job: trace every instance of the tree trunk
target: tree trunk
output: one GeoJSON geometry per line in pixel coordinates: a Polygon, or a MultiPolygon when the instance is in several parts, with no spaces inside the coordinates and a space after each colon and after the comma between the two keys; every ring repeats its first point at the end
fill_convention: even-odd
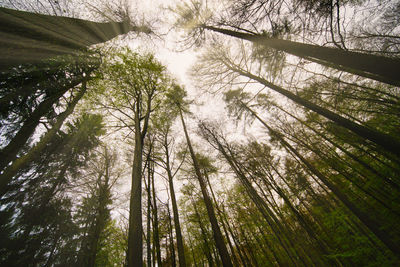
{"type": "Polygon", "coordinates": [[[35,146],[30,149],[28,153],[22,156],[17,159],[8,167],[4,171],[0,176],[0,197],[4,194],[7,185],[16,174],[20,170],[26,167],[33,160],[35,160],[46,147],[46,146],[58,132],[63,124],[66,118],[73,112],[75,107],[86,91],[86,81],[84,80],[82,84],[82,88],[67,107],[66,110],[59,115],[56,122],[53,126],[40,140],[35,146]]]}
{"type": "Polygon", "coordinates": [[[3,51],[0,56],[0,72],[9,70],[10,68],[24,64],[31,63],[35,64],[43,60],[54,56],[73,53],[92,45],[108,41],[120,34],[125,34],[132,30],[139,31],[144,30],[139,27],[131,26],[128,21],[122,22],[99,23],[80,19],[66,17],[46,15],[21,11],[0,7],[0,49],[3,51]]]}
{"type": "Polygon", "coordinates": [[[347,51],[329,47],[324,47],[285,40],[273,38],[269,38],[261,35],[256,35],[208,26],[203,26],[203,28],[241,39],[246,40],[291,54],[323,65],[329,67],[386,83],[396,86],[400,86],[400,77],[399,73],[400,65],[400,60],[398,59],[368,54],[347,51]]]}
{"type": "MultiPolygon", "coordinates": [[[[147,192],[147,218],[146,222],[147,226],[147,237],[146,241],[147,251],[147,260],[146,265],[147,267],[151,267],[151,261],[152,257],[151,252],[151,237],[150,239],[151,233],[151,219],[152,221],[151,212],[151,193],[150,189],[151,177],[148,173],[146,190],[147,192]]],[[[150,158],[150,150],[149,153],[147,157],[147,163],[149,166],[150,158]]]]}
{"type": "Polygon", "coordinates": [[[380,179],[384,180],[391,186],[397,189],[400,189],[398,184],[389,177],[388,176],[384,176],[370,164],[364,161],[364,160],[357,156],[334,140],[328,137],[325,134],[318,131],[307,123],[296,116],[285,110],[277,105],[274,106],[276,107],[290,116],[300,123],[305,126],[312,131],[317,135],[344,153],[353,160],[358,163],[363,167],[369,172],[368,177],[371,178],[371,174],[377,178],[380,179]]]}
{"type": "Polygon", "coordinates": [[[206,229],[205,229],[201,219],[200,214],[197,208],[196,204],[192,197],[192,203],[194,208],[195,214],[197,218],[199,225],[201,233],[204,243],[204,247],[207,260],[209,264],[209,267],[213,267],[214,265],[214,263],[212,255],[211,256],[212,249],[208,241],[208,238],[206,233],[206,229]]]}
{"type": "Polygon", "coordinates": [[[177,204],[174,186],[173,181],[173,176],[171,171],[168,146],[167,141],[165,138],[164,142],[166,157],[166,166],[168,178],[169,189],[171,197],[172,206],[173,212],[173,216],[175,229],[177,242],[178,251],[179,265],[181,267],[186,267],[186,262],[184,252],[184,248],[182,234],[181,229],[177,204]]]}
{"type": "MultiPolygon", "coordinates": [[[[234,172],[248,194],[250,198],[253,202],[262,215],[265,220],[274,233],[279,243],[285,252],[292,263],[292,265],[296,266],[295,257],[290,249],[295,247],[292,241],[290,236],[285,230],[270,208],[265,202],[259,195],[245,175],[238,166],[239,165],[233,155],[232,151],[228,148],[226,149],[214,133],[204,125],[201,126],[204,135],[208,141],[215,143],[219,151],[223,156],[234,172]],[[214,141],[210,141],[211,138],[214,141]]],[[[300,260],[304,260],[301,257],[300,260]]]]}
{"type": "Polygon", "coordinates": [[[313,111],[326,118],[334,122],[341,127],[345,128],[363,138],[371,141],[388,151],[395,155],[400,156],[400,143],[398,140],[387,134],[379,132],[375,130],[351,121],[337,114],[315,104],[296,95],[291,92],[271,83],[266,80],[252,74],[231,66],[227,63],[227,67],[240,74],[249,78],[257,81],[275,91],[285,96],[296,103],[308,109],[313,111]]]}
{"type": "Polygon", "coordinates": [[[154,177],[153,162],[152,164],[151,159],[148,166],[149,170],[149,173],[147,173],[151,176],[152,188],[153,208],[153,223],[154,243],[156,250],[156,252],[157,266],[161,267],[162,266],[161,253],[160,245],[159,230],[158,215],[158,211],[156,199],[156,195],[154,177]]]}
{"type": "Polygon", "coordinates": [[[241,263],[242,265],[246,265],[246,260],[244,257],[240,248],[240,245],[237,240],[238,240],[238,238],[234,233],[231,226],[230,225],[228,219],[226,215],[227,214],[224,206],[222,204],[222,213],[223,219],[226,223],[226,225],[228,232],[231,236],[236,247],[236,250],[240,258],[241,263]]]}
{"type": "Polygon", "coordinates": [[[167,205],[168,221],[168,226],[169,238],[171,251],[172,267],[176,267],[176,258],[175,247],[173,237],[173,231],[171,215],[169,206],[168,201],[166,207],[167,205]]]}
{"type": "Polygon", "coordinates": [[[142,197],[142,164],[143,142],[140,126],[139,113],[139,100],[136,104],[135,123],[135,137],[134,158],[132,166],[132,179],[130,203],[129,228],[128,237],[128,248],[127,257],[128,267],[139,267],[143,266],[143,243],[142,236],[143,232],[142,223],[142,209],[141,205],[142,197]]]}
{"type": "Polygon", "coordinates": [[[183,117],[182,111],[179,107],[180,116],[186,139],[195,170],[201,189],[201,190],[206,207],[209,219],[212,227],[213,233],[217,248],[223,264],[223,266],[228,267],[226,266],[233,267],[230,257],[228,252],[220,229],[217,221],[211,199],[208,194],[206,184],[200,170],[200,168],[188,135],[185,123],[183,117]]]}
{"type": "MultiPolygon", "coordinates": [[[[195,254],[193,249],[194,247],[193,243],[192,242],[192,238],[191,240],[190,234],[187,227],[188,223],[186,223],[186,229],[187,235],[189,246],[191,253],[193,261],[194,266],[197,267],[197,263],[195,254]]],[[[189,221],[185,213],[183,213],[185,218],[184,222],[185,221],[187,222],[189,221]]],[[[184,225],[185,227],[185,224],[184,225]]]]}
{"type": "Polygon", "coordinates": [[[228,234],[225,223],[223,215],[221,210],[218,205],[216,197],[212,188],[208,174],[207,174],[205,170],[204,174],[207,183],[209,188],[210,188],[211,196],[216,208],[217,213],[219,217],[222,227],[223,230],[226,237],[229,248],[230,248],[231,254],[233,258],[233,263],[238,266],[239,262],[234,251],[234,249],[228,234]]]}

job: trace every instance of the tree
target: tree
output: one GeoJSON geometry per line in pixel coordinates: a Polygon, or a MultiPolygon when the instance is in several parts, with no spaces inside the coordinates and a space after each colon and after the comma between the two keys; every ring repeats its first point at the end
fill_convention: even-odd
{"type": "Polygon", "coordinates": [[[110,116],[116,120],[114,127],[120,128],[124,128],[129,132],[134,134],[134,148],[132,168],[132,177],[129,222],[128,245],[127,255],[128,266],[142,266],[143,262],[142,256],[143,252],[142,243],[142,237],[143,233],[142,224],[142,160],[144,140],[148,131],[151,113],[157,108],[160,103],[160,95],[168,85],[168,79],[163,66],[150,54],[141,55],[132,52],[128,49],[116,52],[115,56],[111,57],[102,71],[104,72],[104,79],[97,81],[96,86],[100,89],[101,96],[97,96],[97,104],[101,107],[106,109],[110,116]]]}
{"type": "Polygon", "coordinates": [[[400,142],[395,138],[390,135],[360,124],[344,117],[321,106],[315,104],[308,100],[264,79],[263,78],[253,74],[234,63],[227,55],[223,55],[223,51],[219,50],[207,61],[213,62],[215,59],[221,66],[226,68],[226,72],[230,72],[230,71],[249,78],[255,81],[288,98],[297,104],[301,105],[307,109],[311,110],[328,119],[340,126],[347,129],[352,132],[363,138],[373,142],[395,155],[399,155],[400,142]]]}
{"type": "Polygon", "coordinates": [[[125,253],[127,245],[127,238],[126,231],[114,220],[109,220],[101,236],[100,242],[101,246],[96,256],[96,266],[123,266],[126,260],[125,253]]]}
{"type": "Polygon", "coordinates": [[[54,137],[60,129],[67,117],[73,112],[75,107],[86,91],[86,81],[84,81],[80,90],[77,94],[68,105],[65,111],[60,114],[57,118],[56,122],[53,126],[40,140],[37,144],[36,144],[24,155],[15,160],[10,166],[8,166],[0,176],[0,195],[4,194],[7,185],[20,169],[24,169],[28,164],[40,155],[49,143],[54,137]]]}
{"type": "Polygon", "coordinates": [[[195,2],[192,7],[188,5],[177,8],[178,13],[181,17],[178,20],[177,24],[190,25],[195,25],[190,30],[195,32],[191,35],[202,34],[204,30],[209,30],[233,37],[248,41],[285,52],[317,63],[329,67],[386,83],[399,87],[400,83],[396,70],[400,67],[400,61],[396,58],[391,58],[380,56],[349,51],[331,47],[326,47],[308,44],[275,38],[264,34],[258,34],[250,33],[243,31],[235,31],[228,29],[211,26],[206,24],[208,17],[205,20],[200,13],[203,11],[201,5],[195,2]]]}
{"type": "Polygon", "coordinates": [[[233,266],[227,249],[220,229],[217,221],[212,203],[207,191],[207,187],[203,176],[201,173],[199,165],[194,151],[187,131],[185,122],[183,116],[183,110],[186,109],[184,100],[183,99],[185,95],[185,91],[178,86],[174,86],[172,90],[168,95],[171,101],[175,106],[178,110],[184,131],[187,143],[192,160],[196,175],[200,185],[204,201],[206,205],[207,211],[212,227],[214,237],[218,251],[224,266],[233,266]]]}
{"type": "Polygon", "coordinates": [[[173,162],[171,159],[173,152],[174,139],[171,134],[173,121],[177,116],[176,111],[172,109],[167,105],[165,105],[165,110],[161,110],[157,113],[153,122],[154,127],[159,136],[158,141],[162,148],[162,152],[163,156],[161,156],[157,159],[162,162],[162,167],[166,170],[168,181],[169,191],[171,199],[173,214],[174,225],[175,229],[178,252],[179,262],[179,266],[185,267],[186,263],[183,240],[177,202],[176,197],[174,185],[174,178],[179,170],[182,163],[181,163],[174,172],[172,168],[173,162]]]}
{"type": "MultiPolygon", "coordinates": [[[[90,266],[94,267],[96,263],[98,254],[105,245],[101,243],[102,239],[106,239],[108,234],[105,230],[107,226],[114,227],[111,223],[110,204],[112,204],[112,196],[111,189],[115,184],[120,175],[116,167],[117,157],[115,152],[103,145],[100,150],[96,153],[97,158],[92,161],[87,177],[85,177],[84,187],[88,193],[83,199],[78,211],[77,217],[82,221],[84,234],[82,240],[80,249],[79,262],[79,266],[90,266]]],[[[78,183],[82,184],[83,180],[78,183]]]]}
{"type": "Polygon", "coordinates": [[[0,47],[9,52],[1,54],[0,72],[7,72],[13,67],[28,63],[33,64],[39,63],[45,59],[60,55],[69,54],[73,54],[92,45],[105,42],[121,34],[125,34],[132,31],[149,33],[149,28],[141,26],[134,25],[132,21],[100,23],[75,18],[46,15],[10,9],[0,7],[0,29],[2,41],[0,47]]]}
{"type": "MultiPolygon", "coordinates": [[[[40,121],[43,117],[53,118],[55,114],[54,105],[60,105],[62,100],[62,96],[71,89],[88,79],[89,75],[98,67],[99,62],[89,57],[87,60],[79,60],[76,62],[74,58],[66,58],[66,63],[63,68],[58,70],[56,74],[52,73],[46,77],[48,80],[42,81],[46,84],[43,88],[41,83],[34,87],[33,93],[39,89],[39,94],[33,96],[33,100],[31,95],[28,96],[28,100],[16,101],[16,107],[9,111],[5,119],[4,124],[8,119],[11,125],[8,133],[10,141],[0,151],[1,158],[0,165],[0,169],[4,169],[7,165],[15,159],[22,148],[27,142],[39,125],[40,121]]],[[[7,89],[16,90],[20,92],[24,90],[23,85],[21,89],[19,83],[14,85],[5,82],[4,95],[8,95],[7,89]]],[[[14,97],[9,99],[10,103],[14,103],[14,97]]],[[[39,82],[33,76],[33,83],[39,82]]],[[[19,92],[15,97],[19,98],[19,92]]],[[[16,78],[20,77],[16,73],[16,78]]]]}
{"type": "Polygon", "coordinates": [[[76,247],[67,254],[68,246],[74,244],[74,239],[78,233],[78,229],[74,223],[71,212],[72,206],[72,200],[66,193],[68,189],[79,176],[90,157],[91,150],[99,144],[98,136],[104,133],[102,126],[102,116],[84,114],[67,125],[67,130],[59,131],[39,157],[18,173],[18,179],[14,179],[8,186],[7,193],[1,198],[1,203],[4,208],[2,212],[2,245],[1,250],[3,251],[1,260],[2,264],[10,266],[18,266],[30,264],[50,265],[54,262],[62,261],[66,264],[76,264],[76,247]],[[57,257],[63,253],[67,253],[61,258],[57,257]]]}

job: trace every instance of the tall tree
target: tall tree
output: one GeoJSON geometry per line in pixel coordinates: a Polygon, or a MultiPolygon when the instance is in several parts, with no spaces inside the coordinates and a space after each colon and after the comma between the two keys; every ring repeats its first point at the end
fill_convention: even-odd
{"type": "Polygon", "coordinates": [[[142,217],[142,159],[144,142],[149,126],[150,116],[160,103],[159,96],[165,89],[168,84],[168,79],[165,71],[165,67],[158,62],[151,54],[140,55],[132,52],[128,49],[117,52],[106,64],[103,70],[105,74],[103,80],[97,81],[96,85],[101,94],[97,98],[97,104],[106,110],[114,122],[114,127],[127,129],[128,133],[133,133],[133,145],[132,182],[131,186],[128,243],[127,258],[128,266],[143,266],[143,242],[142,238],[143,234],[142,217]]]}
{"type": "Polygon", "coordinates": [[[67,117],[73,112],[75,107],[86,91],[86,81],[84,81],[79,91],[69,104],[67,104],[67,108],[58,116],[56,122],[53,126],[40,140],[37,144],[36,144],[24,155],[15,160],[11,165],[6,168],[2,174],[0,174],[0,195],[2,195],[5,191],[6,186],[11,180],[19,170],[24,169],[29,163],[37,158],[43,151],[49,143],[55,136],[60,129],[67,117]]]}
{"type": "Polygon", "coordinates": [[[91,150],[99,144],[99,135],[103,133],[101,116],[85,114],[79,118],[68,124],[65,131],[59,131],[57,135],[36,159],[18,173],[18,179],[12,181],[8,186],[7,193],[1,198],[1,204],[5,207],[2,213],[2,248],[2,265],[17,266],[32,264],[45,265],[49,266],[55,262],[62,262],[66,264],[76,264],[76,253],[77,247],[71,248],[70,253],[66,253],[69,246],[75,243],[74,239],[79,235],[79,231],[74,223],[71,212],[72,206],[72,199],[68,196],[67,191],[74,183],[91,157],[91,150]],[[59,256],[65,253],[65,257],[59,256]]]}
{"type": "Polygon", "coordinates": [[[82,217],[83,223],[86,227],[80,250],[79,265],[82,266],[95,266],[97,256],[102,246],[101,239],[105,238],[105,228],[111,222],[110,205],[112,202],[112,198],[111,189],[115,184],[120,175],[117,169],[116,163],[117,161],[116,154],[104,145],[98,153],[97,159],[89,166],[89,172],[87,177],[84,178],[89,181],[85,182],[87,189],[88,195],[83,198],[82,203],[77,216],[82,217]]]}
{"type": "Polygon", "coordinates": [[[135,25],[132,20],[127,19],[122,22],[115,22],[101,23],[69,17],[53,16],[10,9],[0,7],[0,33],[1,39],[0,48],[7,50],[7,53],[1,53],[0,72],[8,71],[13,67],[28,63],[35,64],[40,62],[45,59],[59,55],[75,53],[92,45],[105,42],[121,34],[125,34],[131,31],[142,32],[151,32],[148,27],[135,25]]]}
{"type": "Polygon", "coordinates": [[[233,266],[231,261],[230,256],[226,247],[224,239],[220,229],[218,223],[214,210],[211,199],[209,196],[206,183],[202,174],[193,148],[187,131],[185,122],[183,116],[183,111],[186,109],[184,100],[185,92],[183,89],[178,86],[174,86],[169,94],[170,100],[176,107],[178,109],[183,128],[184,130],[185,136],[196,174],[200,185],[202,194],[207,210],[208,215],[211,223],[214,237],[218,251],[224,266],[233,266]]]}
{"type": "Polygon", "coordinates": [[[156,194],[154,172],[155,172],[154,167],[154,163],[152,157],[150,157],[149,160],[147,168],[148,168],[148,174],[151,178],[152,198],[153,210],[152,208],[153,214],[153,236],[154,240],[153,244],[155,245],[156,252],[157,266],[162,266],[161,254],[160,241],[160,230],[159,219],[157,203],[157,198],[156,194]]]}
{"type": "MultiPolygon", "coordinates": [[[[12,107],[4,117],[4,125],[8,120],[11,125],[8,135],[9,141],[0,151],[1,158],[0,163],[0,169],[4,168],[17,157],[22,148],[35,131],[40,123],[42,118],[46,117],[50,119],[54,117],[55,112],[54,108],[62,103],[62,96],[71,89],[80,84],[89,78],[91,73],[99,66],[99,61],[89,57],[85,60],[81,60],[73,57],[68,57],[64,59],[66,63],[62,64],[62,68],[54,73],[50,72],[48,76],[44,74],[45,80],[39,82],[36,78],[29,75],[22,75],[16,74],[16,79],[23,79],[27,76],[28,80],[32,79],[34,91],[40,90],[38,94],[34,96],[30,95],[21,101],[18,93],[16,97],[17,101],[13,98],[5,103],[6,107],[9,103],[12,107]]],[[[13,90],[24,91],[24,85],[9,83],[6,79],[3,90],[5,97],[9,96],[7,90],[11,89],[11,95],[13,90]]]]}
{"type": "Polygon", "coordinates": [[[372,128],[361,124],[350,119],[348,119],[328,109],[318,105],[275,84],[270,82],[263,78],[253,74],[243,68],[237,64],[219,49],[209,60],[210,63],[214,60],[218,61],[223,66],[227,68],[226,72],[230,71],[251,79],[286,97],[296,103],[325,117],[340,126],[347,129],[352,132],[363,138],[371,141],[395,155],[399,156],[400,147],[400,143],[395,137],[372,128]]]}
{"type": "Polygon", "coordinates": [[[160,156],[158,160],[162,162],[162,166],[165,170],[167,174],[168,183],[169,189],[169,193],[171,197],[171,201],[173,213],[173,217],[178,251],[179,266],[185,267],[186,263],[182,233],[175,190],[174,183],[174,178],[180,168],[181,164],[173,171],[173,154],[174,138],[171,133],[174,120],[177,116],[176,111],[172,109],[167,105],[165,105],[165,110],[160,110],[156,117],[153,121],[153,124],[158,134],[159,138],[158,138],[162,148],[162,156],[160,156]]]}
{"type": "Polygon", "coordinates": [[[375,55],[349,51],[344,50],[332,47],[326,47],[315,45],[302,43],[276,38],[267,34],[256,34],[244,29],[238,31],[207,25],[207,21],[211,20],[206,10],[197,2],[193,2],[191,6],[187,4],[176,8],[179,17],[176,23],[183,25],[191,31],[190,35],[195,38],[202,39],[196,35],[203,35],[204,30],[208,30],[255,43],[267,47],[279,50],[317,63],[332,68],[369,78],[396,86],[400,86],[400,81],[396,70],[400,67],[400,60],[396,58],[392,58],[375,55]],[[202,12],[207,14],[201,14],[202,12]]]}

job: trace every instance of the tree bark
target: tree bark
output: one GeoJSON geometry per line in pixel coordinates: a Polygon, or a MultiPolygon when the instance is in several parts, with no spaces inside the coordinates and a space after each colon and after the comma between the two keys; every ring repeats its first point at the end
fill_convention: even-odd
{"type": "Polygon", "coordinates": [[[195,214],[197,218],[199,225],[202,237],[204,242],[204,246],[206,257],[210,267],[213,267],[214,265],[214,261],[212,255],[211,256],[212,249],[208,241],[208,236],[207,238],[206,230],[202,222],[201,217],[196,204],[192,197],[192,203],[194,208],[195,214]]]}
{"type": "MultiPolygon", "coordinates": [[[[147,218],[146,222],[147,226],[147,237],[146,241],[147,255],[147,264],[146,266],[150,267],[151,265],[151,261],[152,257],[151,252],[151,237],[150,239],[151,233],[151,219],[152,221],[151,212],[151,193],[150,188],[151,178],[149,174],[148,173],[146,189],[147,193],[147,218]]],[[[147,156],[147,163],[149,166],[150,158],[150,150],[149,153],[147,156]]]]}
{"type": "Polygon", "coordinates": [[[173,237],[173,231],[171,215],[169,206],[168,201],[166,207],[167,205],[168,223],[168,227],[170,246],[172,262],[172,267],[176,267],[176,255],[174,242],[173,237]]]}
{"type": "Polygon", "coordinates": [[[296,95],[291,92],[271,83],[266,80],[252,74],[231,66],[227,63],[227,67],[240,74],[256,81],[285,96],[294,102],[308,109],[313,111],[326,118],[334,122],[341,127],[345,128],[363,138],[369,140],[395,155],[400,157],[400,142],[396,139],[389,135],[364,126],[357,123],[351,121],[335,113],[317,105],[296,95]]]}
{"type": "Polygon", "coordinates": [[[398,59],[374,55],[348,51],[330,47],[324,47],[285,40],[267,37],[260,35],[256,35],[208,26],[203,25],[202,27],[209,30],[245,40],[282,51],[323,65],[329,67],[379,81],[396,86],[400,86],[400,77],[399,73],[400,65],[400,60],[398,59]]]}
{"type": "Polygon", "coordinates": [[[152,188],[153,208],[153,227],[154,239],[154,243],[156,250],[156,252],[157,266],[161,267],[162,266],[161,253],[160,245],[159,230],[158,215],[158,211],[156,199],[156,195],[154,177],[154,172],[151,160],[150,161],[148,166],[149,170],[149,173],[148,173],[151,177],[152,188]]]}
{"type": "Polygon", "coordinates": [[[0,55],[0,72],[6,71],[15,66],[30,63],[34,64],[48,58],[60,55],[73,53],[92,45],[108,41],[120,34],[125,34],[132,30],[140,31],[140,27],[131,26],[128,21],[122,22],[99,23],[75,18],[46,15],[21,11],[0,7],[0,48],[2,52],[0,55]]]}
{"type": "Polygon", "coordinates": [[[130,202],[129,224],[128,235],[127,262],[128,267],[139,267],[143,266],[143,244],[142,205],[142,160],[144,139],[145,139],[148,128],[150,116],[152,109],[151,103],[153,95],[156,89],[153,87],[151,92],[148,92],[147,99],[147,106],[144,118],[140,118],[140,114],[142,113],[141,105],[142,97],[137,95],[134,110],[135,143],[134,150],[134,158],[132,166],[132,178],[130,202]],[[144,120],[143,127],[141,127],[141,120],[144,120]]]}
{"type": "Polygon", "coordinates": [[[184,248],[182,235],[180,223],[179,219],[179,215],[176,198],[174,186],[173,181],[173,176],[171,170],[170,163],[168,146],[166,136],[164,142],[166,157],[166,167],[168,178],[169,189],[171,197],[172,206],[173,212],[173,216],[177,242],[178,252],[179,266],[182,267],[186,267],[186,262],[184,252],[184,248]]]}
{"type": "Polygon", "coordinates": [[[218,251],[222,261],[223,266],[228,267],[226,266],[233,267],[229,254],[227,249],[220,229],[216,218],[212,202],[208,194],[206,184],[200,170],[200,167],[196,157],[188,135],[181,108],[179,107],[180,116],[186,139],[195,170],[201,189],[201,190],[206,207],[208,215],[212,228],[214,237],[218,251]]]}
{"type": "Polygon", "coordinates": [[[142,194],[141,190],[142,186],[142,164],[143,142],[141,131],[139,115],[139,104],[137,100],[136,106],[135,121],[135,137],[134,158],[132,166],[132,179],[130,203],[129,229],[128,236],[128,246],[127,257],[128,267],[139,267],[143,266],[143,243],[142,236],[143,232],[142,225],[142,213],[141,208],[142,194]]]}

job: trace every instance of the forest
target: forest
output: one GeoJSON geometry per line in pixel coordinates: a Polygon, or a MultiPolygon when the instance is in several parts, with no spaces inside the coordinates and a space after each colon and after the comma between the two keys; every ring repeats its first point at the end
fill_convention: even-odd
{"type": "Polygon", "coordinates": [[[0,267],[70,267],[241,266],[400,266],[400,2],[393,0],[202,0],[167,1],[100,0],[5,0],[0,2],[0,267]]]}

